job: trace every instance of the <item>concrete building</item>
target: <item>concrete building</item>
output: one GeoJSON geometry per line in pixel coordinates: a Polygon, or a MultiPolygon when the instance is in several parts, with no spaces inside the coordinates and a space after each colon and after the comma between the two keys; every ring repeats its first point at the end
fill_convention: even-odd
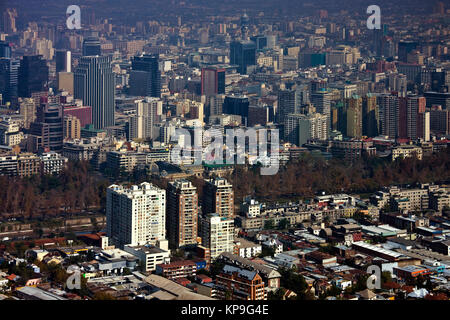
{"type": "Polygon", "coordinates": [[[234,194],[232,185],[224,178],[216,178],[207,180],[203,190],[204,195],[203,197],[202,210],[204,214],[215,213],[222,217],[226,217],[231,219],[235,217],[234,210],[234,194]]]}
{"type": "Polygon", "coordinates": [[[209,214],[205,216],[200,218],[200,226],[202,242],[202,245],[210,249],[210,253],[211,261],[215,260],[221,253],[226,252],[234,252],[234,220],[230,218],[226,217],[222,217],[217,214],[209,214]]]}
{"type": "Polygon", "coordinates": [[[107,223],[107,234],[114,244],[120,247],[125,245],[138,246],[149,244],[153,244],[166,238],[165,217],[166,211],[165,190],[156,187],[149,183],[145,182],[139,185],[135,185],[128,188],[116,185],[111,185],[107,190],[107,203],[106,207],[107,223]]]}

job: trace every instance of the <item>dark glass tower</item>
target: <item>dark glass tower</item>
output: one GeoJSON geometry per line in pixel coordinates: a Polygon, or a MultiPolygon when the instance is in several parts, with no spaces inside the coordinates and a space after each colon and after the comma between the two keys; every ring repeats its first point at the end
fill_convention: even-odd
{"type": "Polygon", "coordinates": [[[39,137],[38,141],[40,142],[37,147],[48,148],[52,151],[58,152],[62,151],[63,143],[63,107],[58,103],[49,103],[45,101],[38,107],[36,122],[32,123],[30,129],[30,134],[39,137]]]}
{"type": "Polygon", "coordinates": [[[83,40],[82,55],[85,56],[100,56],[101,54],[101,45],[98,37],[90,36],[83,40]]]}
{"type": "Polygon", "coordinates": [[[18,60],[7,58],[0,58],[0,94],[2,94],[2,100],[4,104],[8,102],[15,105],[17,101],[18,89],[18,72],[20,61],[18,60]]]}
{"type": "Polygon", "coordinates": [[[11,58],[11,48],[8,43],[4,42],[5,41],[0,41],[0,58],[11,58]]]}
{"type": "Polygon", "coordinates": [[[242,121],[245,125],[248,117],[249,103],[250,105],[248,97],[242,96],[226,96],[224,100],[223,109],[223,113],[228,114],[239,115],[243,118],[242,121]]]}
{"type": "Polygon", "coordinates": [[[49,69],[47,65],[45,60],[39,54],[34,56],[24,56],[20,62],[20,65],[18,71],[18,97],[31,97],[32,92],[38,92],[45,91],[48,80],[49,73],[49,69]]]}
{"type": "Polygon", "coordinates": [[[247,74],[247,68],[252,65],[256,65],[256,44],[252,41],[242,40],[244,41],[235,41],[231,42],[230,47],[230,63],[239,66],[237,71],[241,74],[247,74]]]}
{"type": "Polygon", "coordinates": [[[129,95],[140,96],[147,96],[160,98],[161,94],[161,73],[159,69],[159,55],[146,55],[132,57],[132,69],[130,75],[130,79],[129,83],[130,87],[129,95]]]}
{"type": "Polygon", "coordinates": [[[77,68],[74,73],[74,94],[75,98],[83,100],[84,105],[92,107],[92,121],[94,128],[99,129],[114,125],[114,121],[115,99],[114,95],[115,83],[114,76],[111,65],[112,60],[111,56],[89,56],[81,58],[77,68]]]}

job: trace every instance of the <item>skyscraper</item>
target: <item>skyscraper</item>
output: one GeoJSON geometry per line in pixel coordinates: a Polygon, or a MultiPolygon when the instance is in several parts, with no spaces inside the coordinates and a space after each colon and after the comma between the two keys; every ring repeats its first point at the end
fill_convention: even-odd
{"type": "Polygon", "coordinates": [[[197,191],[190,181],[184,179],[180,179],[169,183],[167,193],[167,231],[170,245],[175,248],[189,246],[197,244],[198,230],[198,196],[197,191]]]}
{"type": "Polygon", "coordinates": [[[392,139],[396,139],[398,136],[399,111],[399,100],[398,96],[389,94],[383,94],[378,97],[379,101],[380,111],[380,121],[381,131],[382,135],[387,136],[392,139]]]}
{"type": "Polygon", "coordinates": [[[240,115],[243,118],[242,121],[245,125],[248,117],[249,100],[248,97],[244,96],[226,96],[224,100],[223,107],[223,113],[228,114],[240,115]]]}
{"type": "Polygon", "coordinates": [[[328,119],[329,123],[331,123],[331,93],[324,89],[320,89],[320,90],[312,93],[310,98],[311,102],[316,109],[316,112],[326,115],[328,119]]]}
{"type": "Polygon", "coordinates": [[[129,83],[130,89],[129,91],[130,95],[139,96],[147,96],[161,98],[161,73],[159,69],[159,54],[151,55],[143,54],[145,55],[137,56],[133,57],[132,62],[132,69],[130,73],[130,78],[129,83]]]}
{"type": "Polygon", "coordinates": [[[256,66],[256,46],[253,41],[245,40],[239,41],[234,41],[230,43],[230,64],[238,65],[237,71],[241,74],[247,74],[249,66],[256,66]]]}
{"type": "Polygon", "coordinates": [[[346,135],[349,137],[361,139],[362,135],[362,98],[354,94],[351,98],[346,99],[346,116],[347,124],[346,135]]]}
{"type": "Polygon", "coordinates": [[[162,102],[159,98],[146,97],[148,98],[137,100],[135,102],[136,110],[136,114],[130,118],[129,127],[129,138],[132,139],[138,138],[141,139],[153,139],[153,133],[154,125],[159,119],[162,113],[162,102]]]}
{"type": "Polygon", "coordinates": [[[46,87],[48,81],[49,71],[46,61],[42,59],[42,56],[37,55],[33,56],[24,56],[20,62],[20,65],[18,69],[18,97],[31,97],[32,92],[39,92],[46,91],[45,87],[46,87]]]}
{"type": "Polygon", "coordinates": [[[290,114],[286,116],[286,119],[284,129],[285,140],[298,146],[302,146],[303,144],[307,143],[311,140],[318,140],[325,141],[328,137],[329,126],[327,117],[324,115],[316,113],[305,115],[307,114],[290,114]]]}
{"type": "Polygon", "coordinates": [[[362,98],[362,109],[363,113],[362,126],[363,135],[370,137],[374,137],[378,135],[379,129],[379,121],[378,108],[376,98],[377,97],[373,95],[369,93],[362,98]]]}
{"type": "Polygon", "coordinates": [[[299,113],[300,98],[298,90],[280,90],[278,93],[278,104],[277,111],[278,123],[282,124],[285,120],[286,116],[289,114],[299,113]]]}
{"type": "Polygon", "coordinates": [[[4,104],[9,102],[12,104],[16,104],[18,95],[18,70],[20,65],[20,61],[15,59],[7,58],[0,58],[0,94],[2,94],[2,99],[4,104]]]}
{"type": "Polygon", "coordinates": [[[35,136],[36,145],[34,146],[36,149],[47,148],[51,151],[60,152],[62,151],[63,143],[63,108],[59,103],[51,102],[46,98],[42,98],[41,103],[37,108],[36,121],[31,124],[30,129],[30,135],[35,136]]]}
{"type": "Polygon", "coordinates": [[[82,57],[74,74],[74,94],[75,98],[83,100],[83,104],[92,107],[92,121],[94,128],[99,129],[114,125],[114,112],[115,108],[114,85],[114,76],[111,65],[111,56],[89,56],[82,57]]]}
{"type": "Polygon", "coordinates": [[[226,217],[232,219],[234,218],[234,194],[232,185],[224,178],[216,178],[207,180],[203,190],[203,197],[202,208],[203,214],[213,213],[217,213],[220,217],[226,217]]]}
{"type": "Polygon", "coordinates": [[[134,185],[129,188],[123,186],[111,185],[107,190],[106,216],[107,228],[107,235],[115,245],[122,247],[126,245],[136,246],[150,244],[155,245],[157,241],[165,240],[166,236],[165,220],[166,216],[166,191],[146,182],[139,185],[134,185]]]}
{"type": "Polygon", "coordinates": [[[56,50],[55,58],[56,64],[56,71],[57,73],[62,72],[71,72],[71,51],[65,50],[56,50]]]}
{"type": "Polygon", "coordinates": [[[89,36],[91,37],[88,37],[83,40],[82,49],[82,55],[85,56],[101,56],[101,44],[98,37],[93,36],[89,36]]]}
{"type": "Polygon", "coordinates": [[[214,68],[208,67],[210,68],[202,68],[201,79],[201,94],[209,97],[218,94],[225,94],[225,69],[221,68],[214,68]]]}

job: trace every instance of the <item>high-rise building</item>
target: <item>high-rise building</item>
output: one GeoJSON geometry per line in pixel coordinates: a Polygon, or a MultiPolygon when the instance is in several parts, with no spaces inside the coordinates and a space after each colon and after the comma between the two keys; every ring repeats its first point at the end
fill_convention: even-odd
{"type": "Polygon", "coordinates": [[[51,102],[50,99],[43,98],[40,105],[38,106],[36,116],[36,121],[31,124],[30,129],[30,133],[35,139],[36,143],[33,149],[37,150],[47,148],[51,151],[60,152],[62,151],[63,143],[63,107],[58,103],[51,102]]]}
{"type": "Polygon", "coordinates": [[[36,105],[33,99],[31,98],[20,98],[19,101],[19,112],[22,117],[23,115],[24,123],[24,128],[29,129],[32,122],[34,122],[36,118],[36,105]]]}
{"type": "Polygon", "coordinates": [[[207,67],[209,68],[202,68],[201,79],[201,94],[209,97],[218,94],[225,94],[225,69],[219,68],[207,67]]]}
{"type": "Polygon", "coordinates": [[[20,61],[15,59],[5,58],[0,58],[0,93],[2,96],[3,104],[7,104],[8,102],[14,105],[17,103],[18,91],[18,70],[20,65],[20,61]]]}
{"type": "Polygon", "coordinates": [[[134,185],[129,188],[123,186],[111,185],[107,190],[106,213],[107,235],[116,246],[123,247],[124,245],[137,246],[150,244],[155,245],[166,238],[166,230],[165,225],[166,221],[166,191],[146,182],[139,185],[134,185]]]}
{"type": "Polygon", "coordinates": [[[325,89],[321,89],[318,91],[312,92],[310,98],[312,105],[316,108],[316,112],[327,116],[329,123],[331,123],[331,98],[332,94],[325,89]]]}
{"type": "Polygon", "coordinates": [[[232,185],[224,178],[218,178],[206,180],[206,183],[203,189],[203,195],[202,210],[203,214],[216,213],[222,217],[234,218],[234,193],[232,185]]]}
{"type": "Polygon", "coordinates": [[[314,113],[308,114],[291,114],[287,115],[285,123],[284,130],[285,140],[298,146],[305,144],[312,140],[317,140],[324,141],[328,139],[329,124],[327,116],[322,114],[314,113]]]}
{"type": "Polygon", "coordinates": [[[66,115],[68,116],[64,116],[64,123],[63,127],[64,133],[64,139],[68,139],[71,140],[76,139],[80,139],[81,137],[81,129],[80,120],[77,118],[71,115],[66,115]]]}
{"type": "Polygon", "coordinates": [[[399,100],[398,96],[390,94],[383,94],[378,96],[379,104],[381,134],[388,137],[395,140],[398,136],[399,112],[399,100]]]}
{"type": "Polygon", "coordinates": [[[373,137],[377,136],[379,132],[379,115],[377,101],[376,97],[372,94],[368,93],[367,95],[363,96],[362,101],[362,110],[363,114],[362,123],[362,132],[364,136],[373,137]]]}
{"type": "Polygon", "coordinates": [[[429,125],[429,119],[426,115],[424,118],[422,114],[426,112],[426,100],[424,97],[420,97],[412,95],[408,95],[407,97],[399,97],[399,111],[403,115],[399,117],[399,138],[408,138],[414,140],[420,138],[424,138],[424,131],[429,125]]]}
{"type": "Polygon", "coordinates": [[[224,252],[233,253],[234,245],[234,220],[215,213],[212,213],[200,218],[200,233],[202,240],[202,245],[210,250],[210,256],[212,262],[214,260],[224,252]]]}
{"type": "Polygon", "coordinates": [[[101,56],[101,44],[99,38],[94,36],[89,36],[83,40],[82,49],[82,56],[101,56]]]}
{"type": "Polygon", "coordinates": [[[11,58],[11,48],[9,44],[4,41],[0,41],[0,58],[11,58]]]}
{"type": "Polygon", "coordinates": [[[68,116],[70,115],[75,117],[79,119],[81,128],[83,128],[88,125],[92,123],[92,109],[90,106],[70,105],[68,106],[64,106],[64,116],[68,116]]]}
{"type": "Polygon", "coordinates": [[[190,181],[184,179],[180,179],[169,183],[167,193],[167,232],[170,245],[175,248],[196,245],[198,242],[198,216],[199,212],[198,203],[198,196],[197,191],[190,181]]]}
{"type": "Polygon", "coordinates": [[[102,129],[109,126],[113,126],[115,122],[114,120],[115,100],[114,93],[115,87],[114,76],[111,65],[111,56],[87,56],[81,58],[77,68],[74,74],[74,97],[82,100],[84,105],[92,107],[92,122],[95,129],[102,129]]]}
{"type": "Polygon", "coordinates": [[[346,99],[346,120],[347,124],[346,129],[346,135],[349,137],[361,139],[362,135],[362,97],[354,95],[350,98],[346,99]]]}
{"type": "Polygon", "coordinates": [[[252,41],[242,40],[244,41],[235,41],[231,42],[230,47],[230,64],[238,65],[237,71],[241,74],[247,74],[249,70],[248,70],[250,66],[256,66],[256,44],[252,41]]]}
{"type": "Polygon", "coordinates": [[[443,110],[441,106],[437,105],[438,106],[432,106],[432,107],[428,109],[430,113],[430,131],[433,133],[437,134],[446,135],[450,134],[450,110],[443,110]]]}
{"type": "Polygon", "coordinates": [[[16,24],[16,20],[14,20],[18,17],[17,10],[14,8],[8,8],[4,11],[2,7],[2,16],[3,14],[2,21],[2,25],[0,25],[1,30],[5,33],[9,34],[17,32],[16,24]]]}
{"type": "Polygon", "coordinates": [[[65,50],[56,50],[55,57],[56,67],[56,71],[57,73],[62,72],[71,72],[71,51],[65,50]]]}
{"type": "Polygon", "coordinates": [[[224,100],[223,107],[223,113],[226,114],[240,115],[243,119],[242,122],[246,125],[247,117],[248,119],[249,98],[245,96],[226,96],[224,100]]]}
{"type": "Polygon", "coordinates": [[[39,92],[44,91],[48,81],[49,71],[46,61],[42,59],[42,56],[37,55],[35,56],[24,56],[20,62],[20,65],[18,69],[18,97],[31,97],[32,92],[39,92]]]}
{"type": "Polygon", "coordinates": [[[300,101],[300,97],[298,91],[294,89],[290,89],[286,90],[280,90],[278,93],[278,97],[277,116],[278,120],[277,121],[281,124],[285,122],[285,117],[289,114],[299,113],[300,101]]]}
{"type": "Polygon", "coordinates": [[[159,69],[159,54],[151,55],[144,54],[140,56],[136,56],[132,58],[132,63],[129,82],[129,91],[130,95],[137,96],[161,97],[161,73],[159,69]]]}
{"type": "Polygon", "coordinates": [[[136,114],[130,118],[129,127],[129,139],[153,139],[154,135],[153,130],[155,129],[155,125],[159,120],[159,118],[162,114],[162,101],[158,98],[147,97],[146,99],[135,100],[136,114]]]}
{"type": "Polygon", "coordinates": [[[407,62],[407,55],[412,51],[417,48],[418,44],[417,42],[409,41],[400,41],[398,44],[398,60],[403,62],[407,62]]]}

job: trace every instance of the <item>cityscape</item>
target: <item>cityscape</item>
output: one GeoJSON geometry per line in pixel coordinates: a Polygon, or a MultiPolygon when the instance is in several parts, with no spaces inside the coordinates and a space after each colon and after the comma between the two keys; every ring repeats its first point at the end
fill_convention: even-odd
{"type": "MultiPolygon", "coordinates": [[[[1,0],[0,21],[0,303],[15,300],[67,300],[204,301],[254,301],[260,309],[232,309],[264,315],[271,302],[347,300],[419,301],[450,300],[450,4],[443,1],[403,1],[261,0],[222,1],[210,0],[78,0],[77,4],[66,0],[1,0]]],[[[216,315],[223,310],[185,305],[178,315],[216,315]]]]}

